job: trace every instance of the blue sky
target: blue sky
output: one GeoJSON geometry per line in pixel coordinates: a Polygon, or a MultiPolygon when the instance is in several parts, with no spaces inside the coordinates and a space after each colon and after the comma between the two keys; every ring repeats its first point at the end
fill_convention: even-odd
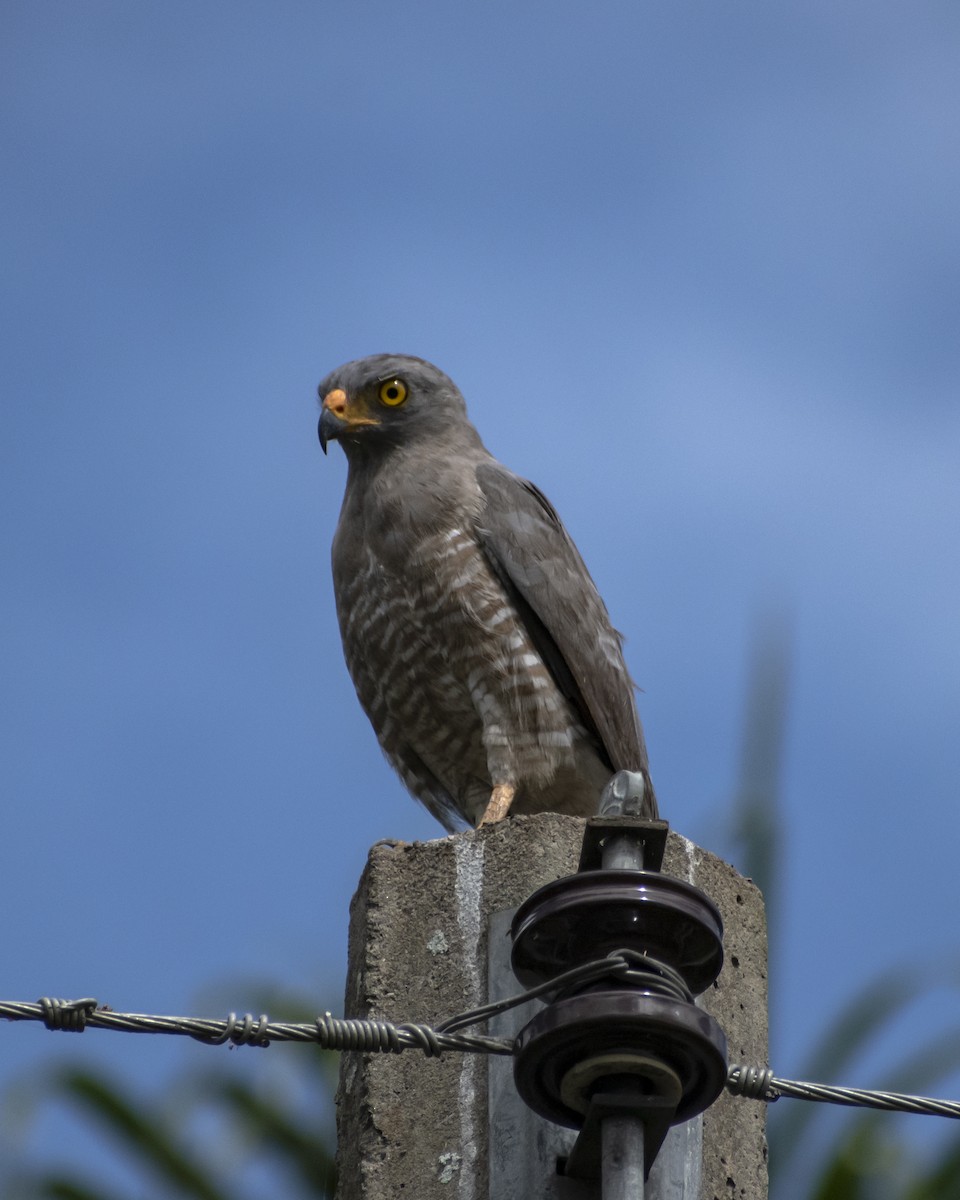
{"type": "MultiPolygon", "coordinates": [[[[316,382],[341,361],[385,349],[430,357],[458,381],[489,449],[542,487],[564,516],[626,638],[663,812],[677,830],[717,849],[737,771],[751,634],[770,609],[788,615],[792,666],[783,788],[789,850],[777,963],[775,1067],[789,1076],[838,1006],[882,966],[958,951],[955,915],[960,773],[960,295],[959,12],[952,3],[602,4],[172,3],[8,3],[0,19],[2,322],[0,786],[6,799],[0,875],[8,921],[3,973],[9,998],[91,994],[119,1009],[191,1013],[212,988],[245,1004],[239,980],[270,977],[338,1002],[344,965],[348,901],[372,841],[439,835],[383,763],[340,659],[328,557],[346,470],[340,452],[323,459],[315,437],[316,382]]],[[[113,1046],[103,1034],[71,1049],[152,1078],[204,1052],[196,1047],[113,1046]]],[[[8,1028],[4,1072],[13,1081],[63,1052],[46,1032],[8,1028]]],[[[924,1002],[924,1028],[953,1023],[957,994],[944,987],[924,1002]]],[[[33,1136],[38,1156],[50,1149],[54,1117],[33,1136]]]]}

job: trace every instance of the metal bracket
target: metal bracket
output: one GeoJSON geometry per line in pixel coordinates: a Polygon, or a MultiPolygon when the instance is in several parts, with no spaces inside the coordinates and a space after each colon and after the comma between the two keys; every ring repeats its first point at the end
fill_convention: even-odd
{"type": "Polygon", "coordinates": [[[648,1177],[652,1165],[669,1130],[676,1108],[676,1103],[665,1097],[639,1097],[603,1092],[593,1096],[586,1112],[583,1126],[568,1158],[562,1162],[562,1175],[579,1179],[599,1179],[603,1177],[603,1152],[602,1123],[607,1117],[620,1116],[642,1121],[644,1152],[644,1178],[648,1177]]]}
{"type": "Polygon", "coordinates": [[[637,845],[641,861],[637,865],[649,871],[661,871],[669,827],[666,821],[642,819],[630,816],[614,816],[610,817],[593,817],[587,820],[578,868],[580,872],[599,869],[603,866],[603,851],[605,843],[622,834],[629,834],[633,842],[637,845]]]}

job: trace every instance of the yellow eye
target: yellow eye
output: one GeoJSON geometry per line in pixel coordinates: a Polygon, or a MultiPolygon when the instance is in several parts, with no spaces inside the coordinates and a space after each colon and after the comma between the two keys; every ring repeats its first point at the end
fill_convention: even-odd
{"type": "Polygon", "coordinates": [[[379,398],[385,404],[391,407],[396,407],[402,404],[407,396],[407,389],[404,383],[399,379],[392,379],[381,384],[379,391],[379,398]]]}

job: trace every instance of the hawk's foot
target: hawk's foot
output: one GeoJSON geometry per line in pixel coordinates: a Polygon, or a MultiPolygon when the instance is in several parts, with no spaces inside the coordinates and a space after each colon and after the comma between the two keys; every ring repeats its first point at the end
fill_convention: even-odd
{"type": "Polygon", "coordinates": [[[477,827],[502,821],[508,814],[516,793],[516,787],[511,784],[499,784],[494,787],[489,801],[477,827]]]}

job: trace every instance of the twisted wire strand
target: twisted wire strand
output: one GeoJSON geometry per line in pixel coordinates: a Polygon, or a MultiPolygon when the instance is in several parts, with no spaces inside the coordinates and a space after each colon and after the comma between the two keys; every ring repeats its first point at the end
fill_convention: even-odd
{"type": "Polygon", "coordinates": [[[960,1119],[960,1102],[950,1101],[872,1089],[862,1089],[783,1079],[775,1075],[771,1069],[744,1065],[733,1065],[728,1070],[727,1090],[734,1095],[771,1102],[783,1097],[855,1107],[864,1107],[886,1111],[896,1111],[960,1119]]]}
{"type": "MultiPolygon", "coordinates": [[[[431,1058],[447,1051],[513,1055],[514,1043],[509,1039],[454,1032],[463,1026],[473,1024],[562,986],[581,985],[612,975],[636,983],[642,975],[641,986],[654,988],[664,981],[652,959],[639,966],[632,956],[619,951],[608,958],[587,964],[513,998],[460,1014],[434,1027],[423,1024],[335,1018],[328,1012],[309,1023],[271,1022],[267,1016],[229,1014],[226,1020],[116,1012],[91,998],[68,1001],[45,997],[36,1003],[0,1001],[0,1018],[12,1021],[28,1020],[42,1022],[48,1029],[79,1033],[90,1027],[126,1032],[188,1036],[209,1045],[233,1044],[265,1047],[274,1042],[310,1042],[332,1051],[376,1053],[418,1049],[431,1058]]],[[[772,1103],[781,1097],[849,1106],[960,1119],[960,1102],[877,1090],[852,1088],[784,1079],[765,1066],[738,1064],[730,1065],[725,1088],[735,1096],[772,1103]]]]}

